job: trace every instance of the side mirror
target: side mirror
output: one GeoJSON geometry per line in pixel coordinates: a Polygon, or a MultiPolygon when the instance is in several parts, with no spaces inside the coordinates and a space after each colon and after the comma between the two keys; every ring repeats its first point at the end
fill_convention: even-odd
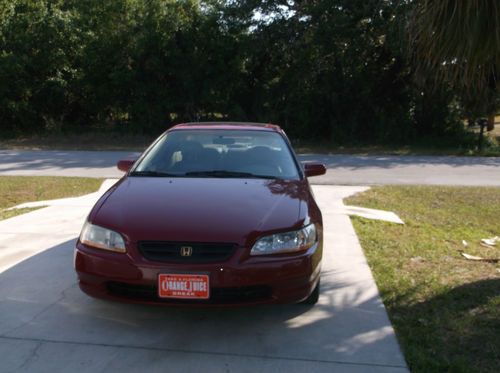
{"type": "Polygon", "coordinates": [[[307,177],[323,175],[326,173],[326,168],[324,164],[318,163],[303,163],[304,170],[306,178],[307,177]]]}
{"type": "Polygon", "coordinates": [[[118,161],[117,166],[118,169],[124,172],[128,172],[135,162],[135,160],[131,160],[130,159],[126,160],[122,160],[118,161]]]}

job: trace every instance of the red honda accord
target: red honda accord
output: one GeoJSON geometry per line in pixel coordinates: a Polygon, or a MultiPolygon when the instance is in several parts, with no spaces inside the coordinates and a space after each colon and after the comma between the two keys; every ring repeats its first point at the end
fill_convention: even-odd
{"type": "Polygon", "coordinates": [[[91,296],[129,302],[171,305],[179,304],[204,305],[208,304],[239,305],[266,303],[316,303],[319,295],[323,234],[321,213],[313,197],[306,177],[324,174],[326,170],[323,164],[299,164],[285,133],[277,126],[263,123],[211,123],[192,123],[177,125],[164,133],[135,161],[120,161],[117,166],[127,174],[103,195],[90,212],[76,246],[75,265],[81,289],[91,296]]]}

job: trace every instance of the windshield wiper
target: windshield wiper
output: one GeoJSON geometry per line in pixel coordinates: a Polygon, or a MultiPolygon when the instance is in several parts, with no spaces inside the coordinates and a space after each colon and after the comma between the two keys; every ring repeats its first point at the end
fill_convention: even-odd
{"type": "Polygon", "coordinates": [[[232,171],[218,170],[214,170],[212,171],[196,171],[188,172],[184,175],[188,176],[203,177],[227,178],[249,178],[270,179],[281,179],[275,176],[269,175],[259,175],[251,173],[245,172],[232,171]]]}
{"type": "Polygon", "coordinates": [[[144,171],[137,171],[131,172],[129,176],[136,176],[155,177],[180,177],[185,175],[183,174],[175,174],[163,172],[147,170],[142,170],[144,171]]]}

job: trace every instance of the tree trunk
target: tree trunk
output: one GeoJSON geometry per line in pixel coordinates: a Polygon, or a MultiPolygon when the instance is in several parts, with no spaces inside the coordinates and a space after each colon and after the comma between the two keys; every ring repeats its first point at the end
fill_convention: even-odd
{"type": "Polygon", "coordinates": [[[479,122],[480,127],[480,131],[478,141],[478,151],[481,152],[483,151],[484,141],[484,130],[487,125],[487,121],[482,119],[479,122]]]}
{"type": "Polygon", "coordinates": [[[494,130],[495,120],[495,114],[490,114],[488,117],[487,127],[487,131],[491,131],[494,130]]]}

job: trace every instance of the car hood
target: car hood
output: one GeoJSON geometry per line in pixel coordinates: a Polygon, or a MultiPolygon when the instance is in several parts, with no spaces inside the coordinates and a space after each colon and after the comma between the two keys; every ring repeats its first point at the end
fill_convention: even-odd
{"type": "Polygon", "coordinates": [[[248,245],[262,234],[298,228],[303,225],[307,212],[307,201],[309,197],[309,186],[305,180],[276,180],[246,179],[125,177],[97,204],[90,218],[92,223],[115,230],[123,234],[128,241],[154,240],[194,242],[224,242],[248,245]]]}

